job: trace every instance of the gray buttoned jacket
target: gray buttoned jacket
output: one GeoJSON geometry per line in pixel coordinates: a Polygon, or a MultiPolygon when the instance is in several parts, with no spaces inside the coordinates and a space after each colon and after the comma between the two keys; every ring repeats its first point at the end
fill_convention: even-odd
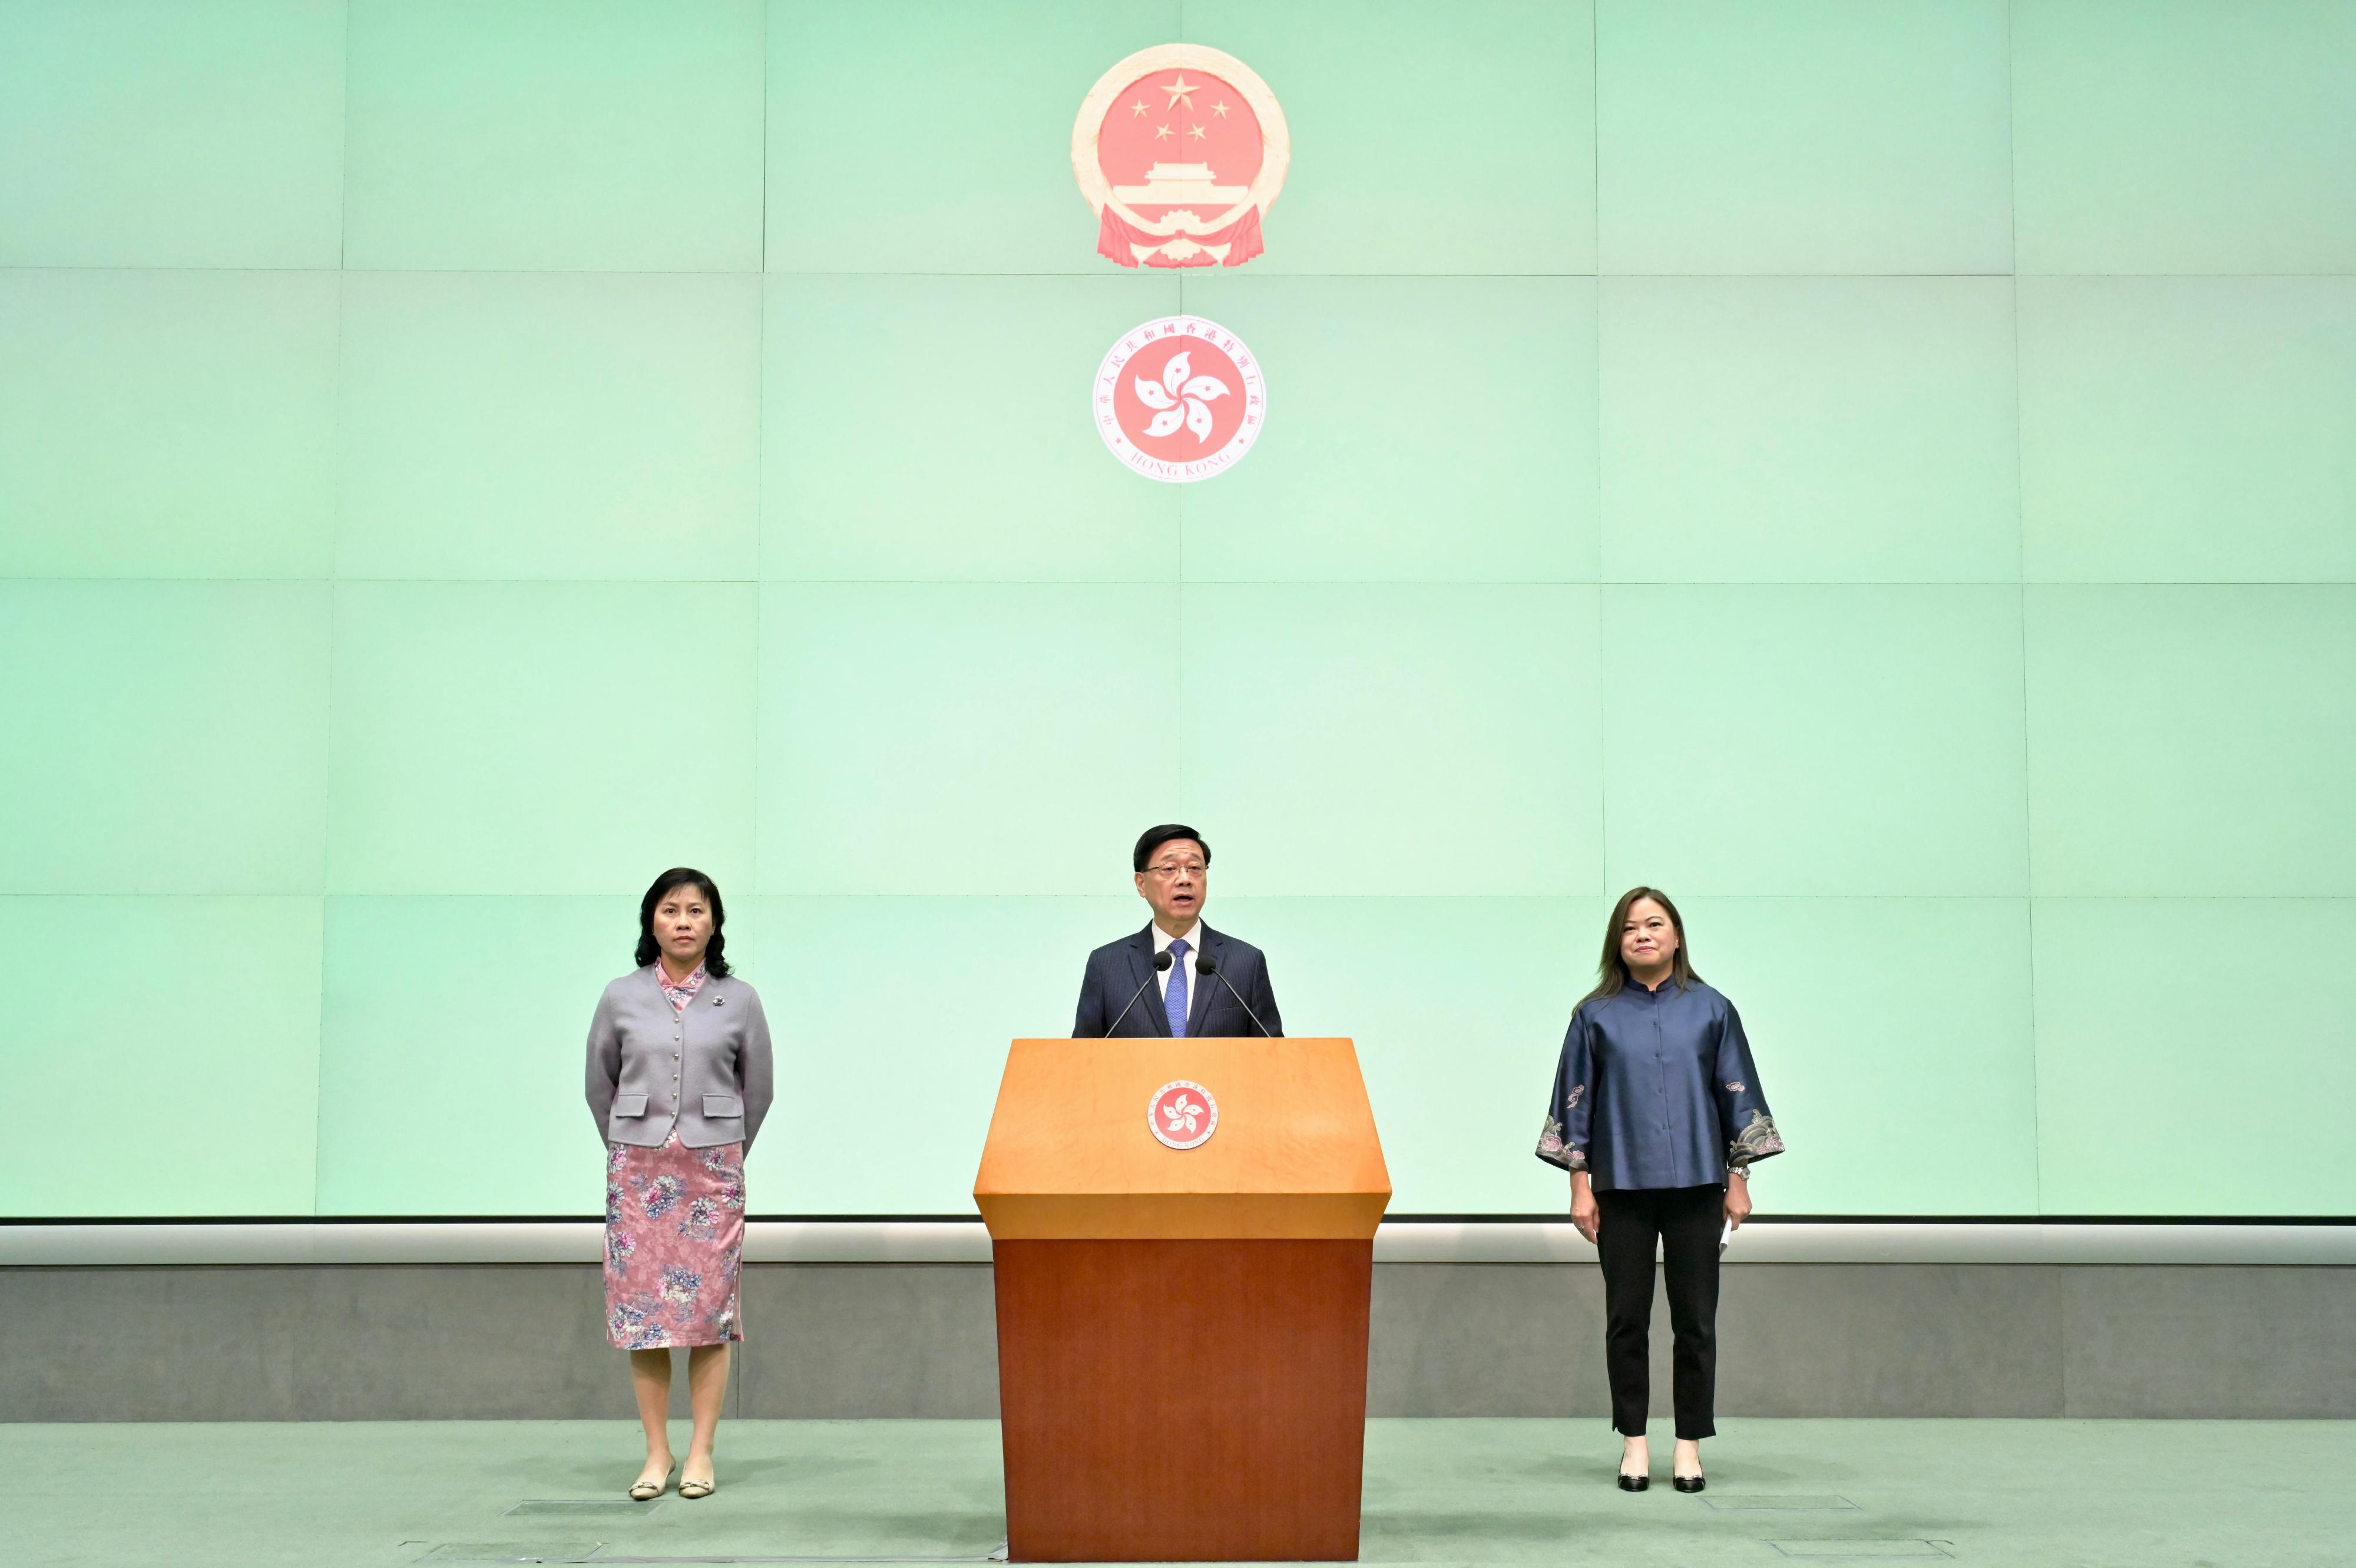
{"type": "Polygon", "coordinates": [[[707,977],[684,1012],[676,1013],[649,965],[609,983],[594,1012],[587,1041],[586,1099],[601,1134],[609,1142],[650,1147],[661,1145],[675,1127],[684,1146],[704,1148],[741,1142],[748,1152],[774,1094],[770,1036],[759,998],[751,984],[734,977],[707,977]]]}

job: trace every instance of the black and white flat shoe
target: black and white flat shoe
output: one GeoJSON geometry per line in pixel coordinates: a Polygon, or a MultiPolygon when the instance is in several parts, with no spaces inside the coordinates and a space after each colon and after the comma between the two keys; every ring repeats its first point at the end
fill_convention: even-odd
{"type": "Polygon", "coordinates": [[[1707,1483],[1705,1476],[1699,1474],[1691,1477],[1673,1476],[1673,1485],[1679,1493],[1699,1493],[1705,1489],[1707,1483]]]}
{"type": "Polygon", "coordinates": [[[1617,1483],[1620,1489],[1629,1492],[1641,1492],[1648,1488],[1650,1482],[1650,1475],[1633,1475],[1622,1472],[1617,1475],[1617,1483]]]}

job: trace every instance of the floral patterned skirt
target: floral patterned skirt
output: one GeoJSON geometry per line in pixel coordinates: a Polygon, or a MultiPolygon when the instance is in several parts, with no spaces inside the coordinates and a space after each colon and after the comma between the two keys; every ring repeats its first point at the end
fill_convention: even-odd
{"type": "Polygon", "coordinates": [[[734,1144],[695,1150],[680,1144],[675,1133],[659,1148],[611,1143],[608,1147],[604,1275],[608,1337],[616,1348],[632,1350],[710,1345],[742,1340],[738,1284],[744,1233],[744,1189],[742,1144],[734,1144]]]}

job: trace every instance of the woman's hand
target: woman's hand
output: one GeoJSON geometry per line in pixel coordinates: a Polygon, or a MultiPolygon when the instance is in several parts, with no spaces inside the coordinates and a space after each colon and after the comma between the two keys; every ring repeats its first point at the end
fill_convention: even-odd
{"type": "Polygon", "coordinates": [[[1730,1228],[1738,1229],[1752,1211],[1752,1205],[1749,1197],[1747,1180],[1741,1174],[1730,1172],[1726,1189],[1724,1203],[1724,1213],[1730,1228]]]}
{"type": "Polygon", "coordinates": [[[1597,1242],[1600,1230],[1600,1209],[1592,1190],[1590,1178],[1586,1171],[1573,1171],[1570,1177],[1572,1193],[1570,1213],[1575,1228],[1583,1238],[1592,1244],[1597,1242]]]}

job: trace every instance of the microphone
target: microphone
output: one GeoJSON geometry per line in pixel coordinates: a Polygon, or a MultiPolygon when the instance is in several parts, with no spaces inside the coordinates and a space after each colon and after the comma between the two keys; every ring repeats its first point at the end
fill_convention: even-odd
{"type": "Polygon", "coordinates": [[[1219,969],[1214,957],[1206,952],[1197,954],[1194,964],[1196,973],[1204,975],[1213,975],[1219,979],[1266,1037],[1275,1037],[1249,1005],[1219,969]]]}
{"type": "MultiPolygon", "coordinates": [[[[1111,1037],[1120,1023],[1146,988],[1153,983],[1153,976],[1150,975],[1138,987],[1107,1032],[1105,1037],[1111,1037]]],[[[1169,971],[1174,961],[1170,951],[1165,950],[1157,953],[1153,960],[1152,967],[1156,974],[1169,971]]]]}

